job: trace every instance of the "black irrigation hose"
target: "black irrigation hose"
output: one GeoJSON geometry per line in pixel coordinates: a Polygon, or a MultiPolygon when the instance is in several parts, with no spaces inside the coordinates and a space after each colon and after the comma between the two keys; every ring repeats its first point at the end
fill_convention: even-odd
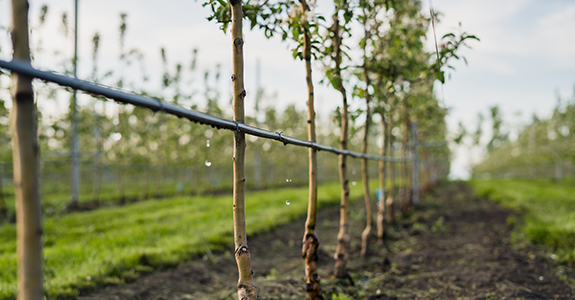
{"type": "Polygon", "coordinates": [[[372,160],[395,162],[411,161],[412,157],[394,157],[380,156],[339,149],[333,147],[307,141],[284,135],[280,132],[274,132],[240,123],[235,121],[217,117],[204,113],[182,107],[156,99],[130,93],[99,84],[62,75],[49,71],[44,71],[33,68],[29,63],[15,60],[9,62],[0,59],[0,68],[6,69],[14,72],[39,79],[86,92],[95,95],[111,99],[118,102],[147,108],[155,112],[162,112],[176,116],[180,118],[185,118],[193,122],[209,125],[216,128],[242,132],[253,136],[280,141],[285,145],[290,144],[338,154],[342,154],[358,158],[364,158],[372,160]]]}

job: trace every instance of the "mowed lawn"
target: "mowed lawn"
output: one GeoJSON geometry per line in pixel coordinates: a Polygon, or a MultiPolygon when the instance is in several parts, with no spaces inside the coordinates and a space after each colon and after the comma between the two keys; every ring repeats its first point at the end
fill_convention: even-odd
{"type": "Polygon", "coordinates": [[[485,181],[470,181],[471,184],[479,195],[490,197],[504,205],[518,210],[524,213],[524,224],[522,224],[520,234],[532,243],[546,246],[550,251],[555,253],[557,258],[560,262],[575,261],[575,185],[568,183],[555,184],[550,181],[536,180],[487,180],[485,181]]]}
{"type": "MultiPolygon", "coordinates": [[[[72,298],[78,294],[78,289],[91,288],[124,280],[155,268],[170,266],[208,252],[226,249],[233,247],[232,201],[231,195],[187,197],[145,201],[119,207],[108,207],[93,211],[48,217],[44,221],[44,263],[45,285],[49,298],[72,298]]],[[[285,223],[305,214],[307,207],[308,190],[304,187],[280,189],[246,193],[247,232],[251,235],[267,231],[278,225],[285,223]]],[[[17,282],[16,231],[14,224],[0,225],[0,299],[15,298],[17,282]]],[[[340,203],[340,185],[336,183],[320,185],[318,191],[320,207],[340,203]]],[[[352,200],[363,196],[361,182],[354,186],[350,184],[352,200]]],[[[374,180],[371,187],[378,186],[374,180]]]]}

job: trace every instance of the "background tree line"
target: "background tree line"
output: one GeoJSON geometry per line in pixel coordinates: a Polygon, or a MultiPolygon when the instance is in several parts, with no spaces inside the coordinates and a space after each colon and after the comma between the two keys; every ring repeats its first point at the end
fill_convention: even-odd
{"type": "MultiPolygon", "coordinates": [[[[473,176],[480,179],[500,178],[552,179],[558,182],[566,178],[572,178],[575,174],[575,141],[573,137],[575,130],[575,89],[573,95],[569,97],[557,95],[557,104],[551,115],[546,118],[541,118],[534,114],[530,121],[518,128],[516,137],[511,139],[510,132],[513,125],[509,119],[505,119],[497,106],[490,108],[491,136],[484,134],[480,124],[476,131],[471,133],[475,144],[480,144],[479,138],[484,135],[488,141],[485,145],[486,155],[484,159],[473,167],[473,176]]],[[[483,121],[483,116],[478,119],[483,121]]]]}

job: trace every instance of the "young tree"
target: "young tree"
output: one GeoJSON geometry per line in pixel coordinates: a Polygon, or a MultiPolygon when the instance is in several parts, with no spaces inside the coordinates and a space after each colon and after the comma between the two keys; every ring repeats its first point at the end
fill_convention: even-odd
{"type": "MultiPolygon", "coordinates": [[[[308,210],[305,226],[304,237],[304,241],[302,249],[302,256],[305,262],[306,290],[310,300],[318,299],[322,299],[319,276],[317,272],[317,267],[319,240],[315,231],[317,208],[317,150],[309,148],[309,187],[308,210]]],[[[311,11],[306,0],[300,0],[301,12],[304,17],[298,29],[303,32],[302,55],[306,69],[306,80],[308,91],[307,109],[308,115],[308,140],[316,143],[314,96],[314,88],[312,78],[311,60],[312,58],[312,42],[310,29],[310,25],[306,17],[311,11]]]]}
{"type": "MultiPolygon", "coordinates": [[[[347,150],[348,134],[348,112],[347,93],[343,83],[341,71],[342,69],[341,65],[343,56],[346,55],[342,50],[342,41],[344,33],[349,33],[346,25],[351,21],[353,14],[346,0],[337,0],[335,3],[335,11],[332,17],[333,23],[329,33],[331,36],[331,44],[326,50],[334,64],[333,70],[329,70],[326,74],[334,88],[340,92],[342,96],[343,104],[341,112],[341,126],[340,149],[347,150]],[[343,27],[340,23],[340,14],[344,16],[343,27]]],[[[348,209],[349,203],[349,190],[346,167],[346,155],[339,154],[339,165],[340,181],[342,188],[340,210],[340,224],[336,249],[334,256],[335,262],[335,278],[351,278],[348,273],[346,267],[347,259],[349,255],[347,250],[350,240],[348,219],[349,213],[348,209]]]]}
{"type": "MultiPolygon", "coordinates": [[[[12,78],[12,85],[13,103],[11,115],[12,138],[13,146],[14,181],[17,210],[17,241],[18,263],[18,299],[25,300],[40,300],[44,298],[42,268],[42,246],[41,237],[42,233],[41,208],[39,193],[38,160],[37,136],[34,111],[35,110],[31,78],[13,73],[12,78]]],[[[13,55],[14,59],[30,62],[30,57],[28,27],[28,0],[12,0],[12,31],[13,55]]]]}
{"type": "MultiPolygon", "coordinates": [[[[369,132],[372,114],[371,108],[372,104],[372,91],[381,88],[381,80],[378,86],[372,86],[372,81],[371,77],[373,70],[372,63],[374,59],[373,46],[373,39],[372,34],[375,33],[377,37],[381,21],[377,20],[377,16],[381,9],[385,7],[384,2],[380,1],[375,1],[361,0],[359,3],[361,13],[357,15],[358,20],[363,26],[364,35],[360,42],[360,47],[363,53],[363,62],[361,67],[356,72],[356,77],[365,87],[356,87],[355,91],[360,98],[364,98],[366,103],[365,114],[366,119],[363,127],[362,152],[367,154],[369,132]]],[[[361,160],[362,174],[362,178],[364,189],[364,199],[366,210],[366,226],[362,234],[362,242],[361,255],[366,257],[368,248],[372,224],[371,193],[369,187],[369,183],[368,160],[364,158],[361,160]]],[[[380,205],[381,211],[377,213],[381,218],[378,224],[378,229],[383,237],[383,213],[384,205],[380,205]]],[[[383,183],[380,191],[383,195],[385,180],[384,176],[380,176],[383,183]]],[[[382,113],[382,134],[385,130],[385,122],[382,113]]],[[[380,175],[384,172],[383,170],[384,162],[382,161],[380,167],[380,175]]],[[[381,156],[385,154],[384,147],[382,147],[381,156]]],[[[385,137],[383,141],[385,144],[385,137]]]]}

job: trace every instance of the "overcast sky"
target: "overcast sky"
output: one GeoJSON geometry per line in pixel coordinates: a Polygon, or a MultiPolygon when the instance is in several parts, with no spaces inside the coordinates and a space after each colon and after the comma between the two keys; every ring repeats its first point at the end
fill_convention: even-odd
{"type": "MultiPolygon", "coordinates": [[[[573,94],[575,82],[575,0],[508,0],[504,1],[432,0],[433,8],[443,14],[437,28],[438,37],[449,31],[458,31],[460,21],[463,30],[478,36],[482,42],[471,42],[472,49],[461,52],[470,64],[455,63],[456,70],[444,86],[436,89],[439,96],[451,110],[448,119],[450,129],[455,130],[458,122],[462,120],[469,129],[475,127],[478,112],[487,113],[488,107],[499,104],[507,120],[515,124],[525,123],[534,112],[541,117],[548,116],[556,102],[556,93],[568,96],[573,94]]],[[[165,46],[171,66],[177,63],[189,65],[192,48],[199,48],[198,71],[213,70],[216,64],[221,64],[223,104],[227,103],[230,85],[228,80],[231,67],[230,36],[222,33],[217,24],[208,22],[209,9],[201,7],[201,1],[185,0],[104,0],[96,1],[80,0],[79,17],[80,78],[88,78],[91,72],[91,38],[97,31],[101,36],[100,70],[113,69],[118,63],[118,30],[120,13],[127,13],[128,30],[126,37],[126,49],[138,48],[145,54],[145,72],[151,77],[149,89],[160,89],[159,75],[162,71],[159,48],[165,46]]],[[[260,30],[245,30],[245,48],[247,103],[247,114],[253,113],[252,107],[256,84],[255,79],[256,60],[261,60],[261,83],[269,95],[277,94],[277,98],[266,104],[282,108],[293,102],[303,109],[305,105],[306,91],[303,62],[293,60],[290,49],[292,45],[276,39],[266,40],[260,30]]],[[[36,42],[41,40],[46,54],[38,56],[35,66],[43,68],[58,68],[58,64],[51,56],[55,50],[71,55],[73,48],[71,41],[64,40],[59,32],[61,15],[67,11],[72,26],[73,1],[54,0],[36,1],[31,2],[31,18],[36,24],[41,5],[47,4],[49,8],[48,19],[45,27],[32,38],[36,42]]],[[[327,87],[318,85],[316,105],[318,113],[326,117],[340,104],[340,96],[327,87]]],[[[452,177],[466,178],[468,163],[479,158],[477,153],[470,155],[461,147],[456,150],[456,158],[453,164],[452,177]]],[[[10,20],[8,0],[0,0],[0,26],[7,26],[10,20]]],[[[0,35],[1,58],[9,58],[7,33],[0,35]]],[[[332,8],[329,1],[319,0],[320,13],[329,14],[332,8]]],[[[126,70],[126,76],[139,77],[142,71],[133,67],[126,70]]],[[[429,14],[429,0],[423,0],[424,14],[429,14]]],[[[316,81],[320,79],[319,64],[314,73],[316,81]]],[[[431,37],[426,43],[431,51],[434,46],[431,37]]],[[[65,110],[64,105],[45,109],[65,110]]]]}

